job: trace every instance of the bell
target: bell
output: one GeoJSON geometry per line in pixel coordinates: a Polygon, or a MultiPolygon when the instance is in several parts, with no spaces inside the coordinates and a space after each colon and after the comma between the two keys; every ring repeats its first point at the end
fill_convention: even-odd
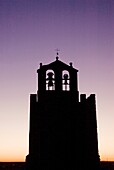
{"type": "Polygon", "coordinates": [[[47,80],[52,80],[53,78],[53,74],[54,73],[50,72],[47,74],[48,76],[47,80]]]}
{"type": "Polygon", "coordinates": [[[49,80],[48,84],[48,88],[49,87],[53,86],[53,84],[52,80],[49,80]]]}
{"type": "Polygon", "coordinates": [[[67,79],[68,81],[68,74],[64,74],[64,85],[67,85],[68,84],[67,79]]]}
{"type": "Polygon", "coordinates": [[[64,80],[64,85],[67,85],[68,84],[67,80],[64,80]]]}
{"type": "Polygon", "coordinates": [[[48,83],[48,87],[54,86],[53,85],[53,75],[55,75],[51,72],[50,72],[46,75],[48,75],[48,79],[47,77],[48,83]]]}

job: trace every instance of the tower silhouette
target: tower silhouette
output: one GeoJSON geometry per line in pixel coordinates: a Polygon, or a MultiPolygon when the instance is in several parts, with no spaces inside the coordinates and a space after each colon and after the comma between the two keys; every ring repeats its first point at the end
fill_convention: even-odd
{"type": "Polygon", "coordinates": [[[87,99],[85,94],[81,94],[79,99],[79,95],[77,79],[77,74],[78,70],[73,67],[72,63],[68,65],[60,61],[57,54],[56,60],[48,65],[44,65],[40,62],[40,67],[37,71],[38,75],[38,89],[37,94],[30,94],[30,119],[29,142],[29,153],[26,158],[27,169],[32,170],[81,170],[98,170],[100,167],[100,162],[98,150],[97,126],[96,111],[96,107],[95,94],[91,94],[87,99]]]}

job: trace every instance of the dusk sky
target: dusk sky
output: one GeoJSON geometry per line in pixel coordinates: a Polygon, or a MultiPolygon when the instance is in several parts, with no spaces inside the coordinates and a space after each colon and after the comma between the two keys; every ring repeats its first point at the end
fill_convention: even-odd
{"type": "Polygon", "coordinates": [[[114,0],[0,0],[0,161],[25,161],[25,158],[28,152],[29,140],[29,98],[31,93],[36,93],[38,88],[37,85],[37,70],[39,67],[39,63],[47,64],[54,61],[56,57],[56,48],[60,49],[59,55],[59,59],[67,64],[72,62],[74,67],[79,70],[78,75],[78,85],[80,94],[84,92],[88,96],[92,93],[96,94],[97,126],[98,124],[98,138],[99,152],[101,160],[114,160],[114,0]]]}

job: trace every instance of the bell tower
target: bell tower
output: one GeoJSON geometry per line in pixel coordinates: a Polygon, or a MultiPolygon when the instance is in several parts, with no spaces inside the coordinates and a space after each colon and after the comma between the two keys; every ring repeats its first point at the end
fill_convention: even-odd
{"type": "Polygon", "coordinates": [[[72,93],[72,96],[75,97],[75,100],[78,101],[78,91],[77,78],[77,74],[78,70],[74,69],[71,62],[69,65],[67,65],[59,60],[59,57],[57,56],[55,61],[47,65],[42,65],[42,63],[40,63],[40,67],[37,71],[38,75],[38,95],[39,101],[44,99],[43,95],[44,96],[46,97],[46,95],[50,93],[51,94],[57,94],[58,96],[62,94],[68,94],[72,93]]]}
{"type": "Polygon", "coordinates": [[[75,170],[77,169],[82,170],[91,170],[91,166],[93,170],[99,169],[99,156],[98,152],[97,129],[96,114],[95,95],[91,94],[87,99],[85,94],[81,95],[79,100],[79,95],[77,77],[78,70],[73,67],[72,62],[68,65],[59,60],[58,53],[57,54],[56,60],[50,64],[44,65],[40,62],[40,67],[37,71],[38,75],[38,90],[36,94],[30,94],[30,118],[29,141],[29,153],[26,158],[26,164],[28,170],[56,170],[61,169],[68,170],[70,169],[75,170]]]}

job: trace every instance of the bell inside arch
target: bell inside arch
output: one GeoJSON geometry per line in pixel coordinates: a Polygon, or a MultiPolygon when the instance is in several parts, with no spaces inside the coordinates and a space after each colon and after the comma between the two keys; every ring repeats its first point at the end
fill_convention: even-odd
{"type": "Polygon", "coordinates": [[[68,74],[64,74],[64,85],[68,85],[68,74]]]}
{"type": "Polygon", "coordinates": [[[53,86],[53,79],[54,81],[53,75],[55,75],[51,72],[50,72],[46,75],[48,75],[47,81],[48,79],[48,85],[49,87],[53,86]]]}
{"type": "Polygon", "coordinates": [[[49,87],[53,86],[53,82],[50,80],[49,79],[48,85],[49,87]]]}

